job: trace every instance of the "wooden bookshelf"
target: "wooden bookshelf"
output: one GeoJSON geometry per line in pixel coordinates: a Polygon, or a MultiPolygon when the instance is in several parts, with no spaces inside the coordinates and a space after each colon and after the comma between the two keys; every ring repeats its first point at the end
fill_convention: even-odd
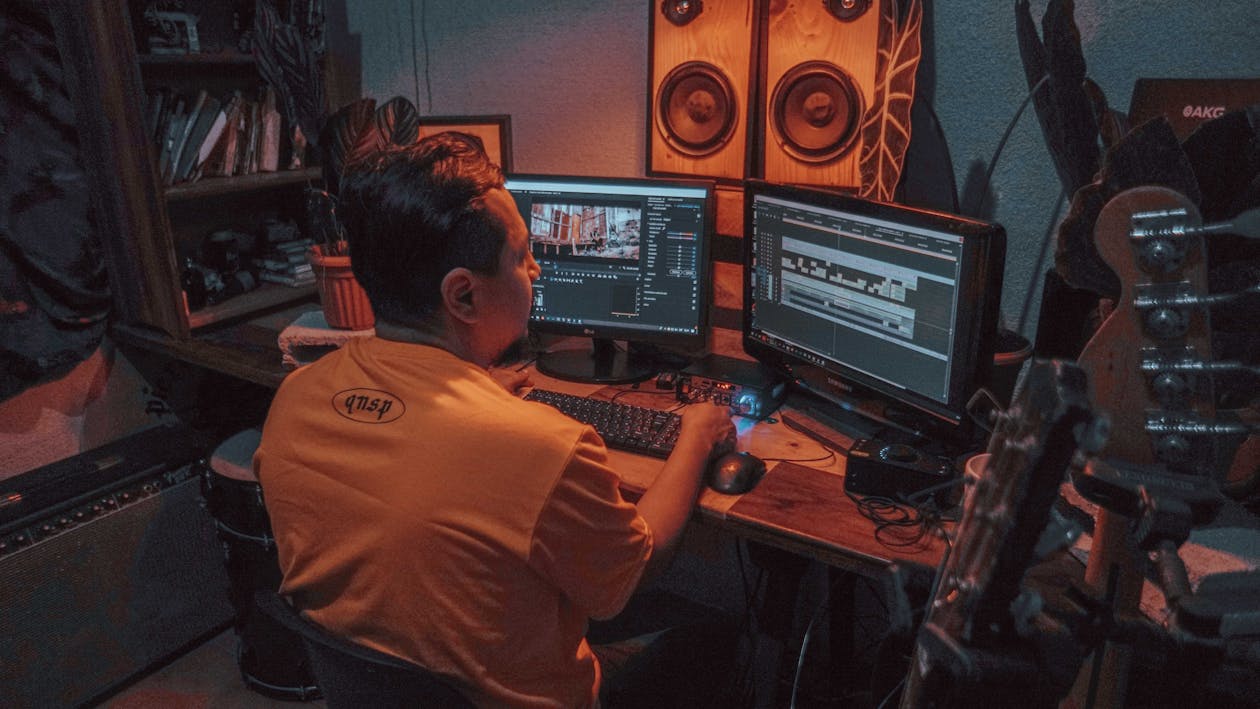
{"type": "Polygon", "coordinates": [[[314,284],[294,287],[272,283],[263,283],[254,290],[228,299],[214,305],[210,305],[188,314],[189,328],[195,331],[212,325],[246,316],[287,304],[310,299],[316,295],[317,289],[314,284]]]}
{"type": "MultiPolygon", "coordinates": [[[[191,54],[151,54],[137,44],[132,21],[143,0],[51,0],[48,6],[74,104],[87,171],[91,177],[105,258],[114,292],[115,322],[162,333],[176,341],[187,340],[219,325],[247,319],[254,314],[314,298],[315,287],[294,288],[268,283],[253,291],[192,313],[186,310],[181,277],[188,259],[200,260],[200,249],[209,235],[225,230],[240,233],[242,253],[248,252],[245,236],[258,236],[274,221],[305,225],[304,185],[319,183],[323,174],[318,167],[211,178],[164,187],[160,172],[160,150],[149,124],[150,97],[157,90],[170,90],[174,95],[215,97],[238,91],[245,96],[256,95],[262,82],[253,55],[235,51],[230,4],[208,3],[200,16],[204,46],[224,46],[225,51],[191,54]]],[[[287,135],[287,127],[281,125],[279,135],[287,135]]]]}
{"type": "Polygon", "coordinates": [[[288,186],[308,182],[313,183],[322,179],[322,170],[316,166],[295,170],[285,170],[273,172],[263,172],[231,177],[205,178],[195,182],[183,183],[167,188],[165,194],[168,203],[196,199],[252,192],[263,189],[288,186]]]}
{"type": "Polygon", "coordinates": [[[250,54],[245,54],[237,52],[219,52],[217,53],[157,54],[137,54],[137,62],[142,66],[166,66],[177,67],[193,65],[216,66],[249,66],[255,63],[254,57],[250,54]]]}

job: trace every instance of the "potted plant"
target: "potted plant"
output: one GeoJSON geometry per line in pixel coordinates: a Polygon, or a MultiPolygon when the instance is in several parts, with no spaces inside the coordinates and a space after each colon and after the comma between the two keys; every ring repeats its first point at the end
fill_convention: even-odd
{"type": "Polygon", "coordinates": [[[375,320],[368,297],[354,275],[349,254],[348,242],[336,216],[334,200],[326,191],[312,189],[307,191],[307,211],[312,231],[320,235],[319,241],[308,249],[307,258],[311,265],[326,321],[331,328],[361,330],[373,327],[375,320]]]}
{"type": "Polygon", "coordinates": [[[326,190],[308,189],[307,209],[311,232],[318,235],[318,243],[307,252],[315,276],[327,321],[333,328],[366,329],[375,323],[365,294],[353,275],[345,232],[336,214],[336,200],[343,171],[347,165],[390,144],[411,144],[418,138],[418,111],[405,97],[396,97],[378,107],[374,99],[364,98],[351,102],[323,120],[318,143],[322,159],[326,190]]]}

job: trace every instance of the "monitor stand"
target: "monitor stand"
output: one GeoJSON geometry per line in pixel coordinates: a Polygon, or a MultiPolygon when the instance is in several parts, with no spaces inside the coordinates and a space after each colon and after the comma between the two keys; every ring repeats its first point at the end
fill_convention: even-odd
{"type": "Polygon", "coordinates": [[[538,371],[554,378],[571,381],[610,384],[633,383],[647,380],[656,374],[656,369],[651,362],[634,356],[618,348],[611,339],[593,338],[591,350],[577,349],[543,353],[538,356],[536,364],[538,371]]]}

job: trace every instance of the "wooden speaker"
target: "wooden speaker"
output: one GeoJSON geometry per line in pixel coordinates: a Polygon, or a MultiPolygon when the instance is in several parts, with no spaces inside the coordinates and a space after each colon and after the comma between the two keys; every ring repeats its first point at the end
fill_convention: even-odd
{"type": "Polygon", "coordinates": [[[757,0],[661,0],[652,4],[650,85],[651,107],[648,130],[650,141],[648,173],[682,174],[741,180],[747,173],[750,101],[748,91],[755,86],[750,79],[756,57],[755,46],[757,14],[757,0]]]}
{"type": "Polygon", "coordinates": [[[764,68],[760,73],[759,144],[762,151],[761,176],[770,181],[858,189],[861,185],[859,158],[863,149],[862,123],[874,102],[883,1],[888,0],[833,0],[808,2],[804,0],[776,0],[768,5],[764,27],[764,68]]]}

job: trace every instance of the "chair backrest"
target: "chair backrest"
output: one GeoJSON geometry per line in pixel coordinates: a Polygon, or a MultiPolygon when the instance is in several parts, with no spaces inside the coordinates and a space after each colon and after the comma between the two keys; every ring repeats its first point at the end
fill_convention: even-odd
{"type": "Polygon", "coordinates": [[[301,637],[312,666],[315,677],[329,709],[344,709],[407,707],[472,708],[472,703],[432,672],[421,666],[338,637],[303,616],[275,591],[263,589],[256,592],[254,600],[261,611],[301,637]]]}

